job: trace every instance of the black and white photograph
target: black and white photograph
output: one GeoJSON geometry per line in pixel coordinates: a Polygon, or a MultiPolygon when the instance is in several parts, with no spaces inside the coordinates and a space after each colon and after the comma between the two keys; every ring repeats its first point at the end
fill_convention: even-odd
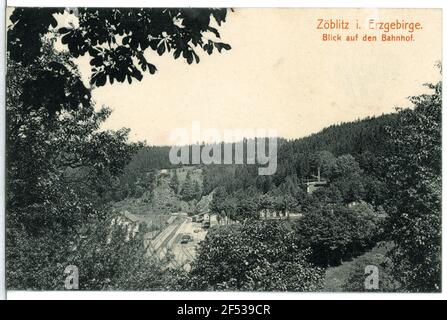
{"type": "Polygon", "coordinates": [[[441,237],[442,163],[442,8],[358,8],[52,7],[6,6],[5,19],[5,251],[5,280],[7,292],[87,291],[122,292],[281,292],[301,293],[442,293],[441,237]]]}

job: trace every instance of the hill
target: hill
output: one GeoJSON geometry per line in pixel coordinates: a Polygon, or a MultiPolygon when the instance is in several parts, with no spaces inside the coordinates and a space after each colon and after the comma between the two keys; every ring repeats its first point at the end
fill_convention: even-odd
{"type": "Polygon", "coordinates": [[[147,216],[152,215],[168,215],[176,212],[201,213],[209,211],[209,204],[212,198],[212,194],[202,197],[201,192],[203,181],[202,168],[192,166],[173,169],[165,169],[152,171],[139,179],[141,185],[145,185],[146,188],[139,197],[128,197],[113,204],[113,208],[119,211],[128,211],[134,214],[147,216]],[[199,187],[199,193],[195,195],[196,190],[192,190],[194,199],[184,199],[184,190],[188,187],[194,186],[196,183],[199,187]],[[177,176],[177,185],[173,185],[174,176],[177,176]]]}

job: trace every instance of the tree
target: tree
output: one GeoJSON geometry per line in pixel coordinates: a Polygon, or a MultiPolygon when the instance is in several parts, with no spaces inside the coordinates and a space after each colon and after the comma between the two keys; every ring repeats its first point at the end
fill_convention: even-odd
{"type": "Polygon", "coordinates": [[[361,183],[364,188],[365,192],[363,197],[365,201],[374,205],[375,206],[383,206],[384,202],[387,197],[387,188],[385,183],[383,177],[379,177],[375,175],[368,174],[364,174],[361,178],[361,183]]]}
{"type": "Polygon", "coordinates": [[[196,179],[193,183],[193,190],[194,198],[198,201],[200,200],[202,196],[202,191],[199,183],[196,179]]]}
{"type": "Polygon", "coordinates": [[[169,185],[176,195],[178,193],[179,189],[179,181],[177,171],[175,168],[174,171],[171,177],[169,185]]]}
{"type": "Polygon", "coordinates": [[[362,173],[362,172],[358,163],[353,156],[349,154],[345,154],[336,158],[332,163],[332,166],[328,167],[329,175],[330,179],[339,179],[337,178],[356,176],[362,173]]]}
{"type": "Polygon", "coordinates": [[[250,290],[273,291],[316,291],[322,289],[324,278],[324,271],[308,262],[309,250],[300,247],[299,240],[285,222],[257,221],[252,223],[223,226],[211,229],[199,249],[197,258],[193,265],[189,278],[189,285],[195,290],[250,290]]]}
{"type": "Polygon", "coordinates": [[[144,246],[144,236],[147,230],[146,224],[139,224],[137,232],[133,233],[128,225],[118,223],[116,219],[120,215],[114,215],[105,220],[87,225],[82,231],[81,235],[73,245],[73,252],[69,256],[67,263],[78,266],[80,271],[79,284],[81,290],[180,290],[180,281],[185,274],[180,270],[165,269],[166,261],[160,261],[156,258],[147,254],[147,250],[144,246]]]}
{"type": "Polygon", "coordinates": [[[337,186],[333,184],[329,184],[329,185],[322,188],[317,189],[312,195],[310,202],[311,206],[306,208],[306,211],[309,211],[315,208],[317,208],[326,204],[343,204],[343,196],[341,192],[337,186]]]}
{"type": "MultiPolygon", "coordinates": [[[[80,8],[70,13],[77,22],[66,26],[59,26],[56,16],[64,13],[64,8],[15,8],[10,17],[12,23],[9,27],[7,36],[8,42],[7,46],[11,59],[26,65],[34,63],[41,55],[41,38],[51,32],[55,35],[61,36],[62,43],[66,45],[71,55],[75,57],[89,55],[92,74],[90,83],[99,87],[105,85],[108,79],[110,83],[127,81],[131,83],[132,79],[141,80],[145,72],[152,74],[156,72],[156,67],[148,59],[148,52],[152,50],[159,55],[172,52],[175,59],[181,56],[190,64],[194,62],[199,63],[200,59],[195,49],[200,48],[209,54],[213,53],[214,49],[220,52],[231,49],[230,45],[219,41],[220,35],[217,29],[212,25],[216,23],[219,27],[226,19],[227,9],[185,8],[122,8],[118,9],[96,8],[80,8]]],[[[39,81],[33,81],[33,85],[39,85],[39,81]]]]}
{"type": "Polygon", "coordinates": [[[214,193],[210,204],[210,210],[214,213],[218,214],[222,214],[224,210],[224,208],[222,205],[224,201],[227,196],[227,194],[226,190],[222,187],[218,187],[214,193]]]}
{"type": "Polygon", "coordinates": [[[105,194],[115,177],[121,173],[123,168],[138,146],[127,142],[128,130],[110,131],[99,131],[100,124],[111,114],[107,109],[94,110],[94,105],[74,93],[72,105],[65,102],[65,92],[76,93],[80,83],[79,73],[66,54],[55,53],[51,42],[44,42],[41,60],[27,67],[8,58],[8,70],[6,99],[7,133],[7,191],[6,200],[8,228],[6,233],[7,275],[8,288],[23,289],[49,289],[58,288],[63,271],[72,252],[70,250],[78,236],[79,229],[95,221],[103,219],[107,211],[105,194]],[[63,88],[52,96],[48,96],[42,105],[23,99],[28,87],[27,80],[57,64],[65,73],[63,88]],[[58,108],[48,108],[49,105],[58,105],[58,108]]]}
{"type": "Polygon", "coordinates": [[[313,156],[312,162],[313,162],[315,166],[319,169],[321,174],[325,175],[329,174],[331,169],[334,165],[336,160],[336,158],[331,152],[324,150],[322,151],[316,152],[313,156]]]}
{"type": "Polygon", "coordinates": [[[367,204],[360,204],[351,208],[346,207],[338,204],[339,205],[326,205],[305,214],[303,218],[297,221],[294,226],[295,233],[301,238],[304,247],[309,247],[313,250],[309,260],[321,267],[326,267],[329,265],[338,265],[345,259],[353,257],[362,253],[373,246],[381,236],[383,228],[383,216],[373,210],[371,206],[367,204]]]}
{"type": "Polygon", "coordinates": [[[247,193],[240,193],[235,197],[236,201],[236,207],[235,214],[232,218],[239,221],[243,221],[257,219],[259,218],[258,205],[256,197],[254,195],[247,193]]]}
{"type": "Polygon", "coordinates": [[[332,185],[340,191],[342,198],[345,203],[349,203],[362,200],[365,196],[365,189],[363,183],[362,176],[363,172],[360,167],[359,164],[353,156],[349,154],[345,154],[336,158],[329,170],[329,176],[332,185]]]}
{"type": "Polygon", "coordinates": [[[409,291],[430,292],[441,291],[441,152],[442,86],[441,82],[426,85],[434,92],[410,98],[415,105],[414,109],[406,109],[401,111],[398,118],[397,125],[390,130],[390,143],[396,151],[387,158],[388,171],[386,176],[389,197],[387,203],[387,207],[390,214],[389,228],[390,235],[395,244],[395,248],[391,252],[391,257],[394,265],[393,274],[402,285],[402,289],[409,291]]]}
{"type": "Polygon", "coordinates": [[[182,185],[182,188],[180,193],[182,198],[182,200],[189,201],[193,199],[194,199],[194,187],[192,178],[191,171],[188,171],[186,175],[185,179],[182,185]]]}

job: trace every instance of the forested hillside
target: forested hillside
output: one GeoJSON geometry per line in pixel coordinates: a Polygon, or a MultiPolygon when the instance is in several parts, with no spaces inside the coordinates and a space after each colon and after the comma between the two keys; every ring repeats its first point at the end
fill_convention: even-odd
{"type": "Polygon", "coordinates": [[[376,117],[372,117],[352,122],[333,125],[307,137],[287,142],[282,144],[278,152],[280,167],[278,176],[296,174],[302,177],[308,177],[312,174],[315,174],[315,159],[314,154],[319,151],[326,151],[331,153],[335,156],[350,154],[354,156],[361,165],[362,169],[369,171],[376,167],[376,163],[367,162],[385,154],[390,151],[390,145],[386,143],[389,136],[388,132],[392,129],[396,121],[396,114],[389,114],[376,117]],[[373,155],[373,159],[365,159],[373,155]]]}
{"type": "MultiPolygon", "coordinates": [[[[217,187],[224,185],[227,189],[232,190],[252,184],[253,179],[257,180],[257,184],[262,191],[267,191],[284,183],[288,177],[295,177],[302,182],[307,179],[311,179],[317,173],[319,151],[325,151],[325,155],[331,154],[335,157],[348,154],[352,155],[359,164],[360,168],[367,173],[373,173],[379,175],[382,170],[380,158],[391,151],[392,146],[386,142],[388,137],[388,132],[395,124],[398,114],[394,113],[331,126],[307,137],[292,140],[278,139],[278,168],[276,174],[271,177],[258,177],[257,172],[254,165],[211,165],[203,166],[204,172],[204,193],[207,194],[217,187]],[[237,181],[233,180],[234,175],[238,177],[237,181]]],[[[143,146],[125,168],[125,173],[120,179],[123,184],[128,184],[132,191],[142,176],[149,172],[163,168],[167,169],[175,167],[169,160],[169,147],[143,146]]]]}

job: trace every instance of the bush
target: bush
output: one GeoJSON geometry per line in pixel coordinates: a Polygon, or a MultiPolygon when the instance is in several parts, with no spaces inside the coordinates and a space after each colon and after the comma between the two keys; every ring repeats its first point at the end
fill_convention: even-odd
{"type": "Polygon", "coordinates": [[[324,277],[324,271],[308,261],[309,249],[302,249],[297,238],[287,222],[281,221],[253,221],[249,223],[218,227],[211,229],[199,249],[197,259],[193,265],[190,277],[190,284],[193,289],[202,290],[241,290],[272,291],[317,291],[323,287],[324,277]]]}
{"type": "Polygon", "coordinates": [[[313,263],[322,267],[330,265],[339,265],[344,260],[357,256],[373,246],[381,236],[384,215],[374,211],[371,206],[363,202],[350,207],[346,207],[341,205],[327,205],[308,213],[294,225],[295,233],[301,238],[303,247],[309,247],[313,250],[310,258],[313,263]]]}

